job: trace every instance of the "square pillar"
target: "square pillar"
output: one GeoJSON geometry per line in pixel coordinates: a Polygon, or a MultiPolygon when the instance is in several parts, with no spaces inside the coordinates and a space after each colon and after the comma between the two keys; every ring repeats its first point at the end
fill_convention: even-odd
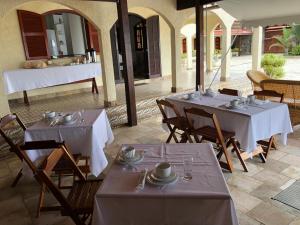
{"type": "Polygon", "coordinates": [[[187,53],[187,69],[192,69],[193,67],[193,37],[191,36],[186,36],[187,53]]]}
{"type": "Polygon", "coordinates": [[[255,70],[260,70],[261,68],[261,63],[263,48],[262,50],[263,42],[263,29],[261,26],[257,26],[259,27],[253,28],[252,46],[252,69],[255,70]]]}
{"type": "Polygon", "coordinates": [[[182,60],[181,56],[182,48],[182,40],[180,30],[180,28],[174,28],[176,29],[171,29],[171,45],[172,65],[172,83],[171,92],[174,93],[179,92],[181,89],[182,91],[182,86],[180,86],[181,82],[181,70],[182,60]]]}
{"type": "Polygon", "coordinates": [[[102,69],[102,76],[104,95],[104,105],[107,107],[112,106],[116,104],[116,88],[114,74],[113,62],[111,46],[110,35],[110,31],[104,30],[103,31],[103,32],[98,31],[98,35],[100,44],[100,49],[101,49],[100,53],[100,57],[102,69]]]}
{"type": "Polygon", "coordinates": [[[231,57],[232,57],[231,50],[231,26],[229,27],[223,26],[222,45],[222,56],[221,75],[221,81],[225,81],[230,77],[230,73],[231,57]]]}
{"type": "Polygon", "coordinates": [[[207,54],[206,58],[207,56],[207,71],[211,72],[212,70],[213,72],[213,63],[215,47],[215,39],[214,30],[210,32],[209,32],[207,36],[207,43],[208,47],[207,45],[208,52],[205,54],[207,54]]]}

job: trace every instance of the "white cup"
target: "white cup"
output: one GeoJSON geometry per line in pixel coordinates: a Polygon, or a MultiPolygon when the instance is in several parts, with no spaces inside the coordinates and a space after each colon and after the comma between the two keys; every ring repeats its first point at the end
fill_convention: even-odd
{"type": "Polygon", "coordinates": [[[121,152],[121,154],[122,158],[126,160],[131,159],[135,156],[135,148],[131,146],[127,146],[129,147],[124,147],[121,152]]]}
{"type": "Polygon", "coordinates": [[[53,111],[47,111],[44,113],[44,117],[48,119],[54,118],[56,115],[57,114],[53,111]]]}
{"type": "Polygon", "coordinates": [[[256,96],[254,95],[248,95],[248,99],[249,103],[254,103],[256,99],[256,96]]]}
{"type": "Polygon", "coordinates": [[[195,94],[193,93],[189,93],[188,95],[189,99],[193,99],[195,96],[195,94]]]}
{"type": "Polygon", "coordinates": [[[230,105],[235,108],[236,107],[238,106],[239,102],[240,101],[236,99],[231,101],[230,100],[230,105]]]}
{"type": "Polygon", "coordinates": [[[66,114],[64,117],[64,121],[66,122],[70,122],[71,121],[73,117],[72,114],[66,114]]]}
{"type": "Polygon", "coordinates": [[[171,167],[170,163],[164,162],[162,163],[160,163],[156,165],[155,170],[155,176],[157,176],[159,178],[166,178],[170,176],[171,174],[171,167]]]}

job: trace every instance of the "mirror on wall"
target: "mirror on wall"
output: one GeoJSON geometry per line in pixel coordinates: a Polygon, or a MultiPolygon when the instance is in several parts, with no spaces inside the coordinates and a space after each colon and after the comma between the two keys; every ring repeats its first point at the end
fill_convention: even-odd
{"type": "Polygon", "coordinates": [[[95,49],[99,54],[100,50],[99,47],[98,30],[86,19],[82,16],[72,11],[57,10],[48,12],[43,14],[38,14],[30,11],[18,10],[18,15],[20,27],[26,58],[27,60],[40,59],[45,59],[81,55],[85,54],[86,49],[95,49]]]}
{"type": "Polygon", "coordinates": [[[88,48],[87,44],[87,40],[85,28],[85,19],[78,15],[70,13],[61,13],[59,14],[50,14],[45,16],[46,27],[47,37],[49,52],[52,57],[64,56],[75,55],[81,55],[85,54],[85,50],[88,48]]]}

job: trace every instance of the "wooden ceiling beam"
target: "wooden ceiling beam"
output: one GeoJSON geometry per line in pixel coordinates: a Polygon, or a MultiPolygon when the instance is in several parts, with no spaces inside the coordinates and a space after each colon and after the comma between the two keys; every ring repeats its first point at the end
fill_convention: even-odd
{"type": "Polygon", "coordinates": [[[177,0],[177,10],[182,10],[195,7],[197,2],[201,3],[199,4],[201,5],[205,5],[215,3],[219,1],[223,1],[221,0],[177,0]]]}

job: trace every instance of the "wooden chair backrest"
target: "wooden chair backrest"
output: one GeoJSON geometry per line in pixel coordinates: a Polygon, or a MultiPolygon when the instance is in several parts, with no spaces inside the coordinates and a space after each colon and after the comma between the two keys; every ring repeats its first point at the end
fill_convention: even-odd
{"type": "Polygon", "coordinates": [[[179,112],[175,106],[173,104],[166,100],[156,100],[158,106],[160,110],[163,117],[163,119],[168,119],[168,116],[167,116],[164,108],[170,108],[176,116],[177,117],[181,117],[180,113],[179,112]]]}
{"type": "Polygon", "coordinates": [[[282,92],[282,94],[272,90],[263,90],[261,91],[254,91],[254,95],[256,96],[265,98],[266,97],[271,97],[278,98],[280,103],[282,103],[284,98],[284,94],[282,92]]]}
{"type": "Polygon", "coordinates": [[[184,109],[188,124],[189,128],[193,130],[195,130],[198,128],[194,127],[193,119],[192,117],[194,116],[203,117],[211,119],[212,122],[217,133],[217,139],[220,143],[224,149],[226,148],[225,141],[220,125],[218,120],[216,114],[207,112],[205,110],[198,108],[186,108],[184,109]]]}
{"type": "Polygon", "coordinates": [[[222,94],[234,96],[239,96],[239,94],[238,90],[226,88],[221,89],[217,90],[222,94]]]}
{"type": "Polygon", "coordinates": [[[85,177],[77,166],[72,156],[67,149],[67,148],[64,142],[60,143],[53,140],[50,140],[46,141],[40,141],[26,142],[24,145],[20,146],[21,151],[32,150],[43,150],[54,149],[43,161],[39,169],[43,169],[49,174],[51,174],[54,168],[62,157],[67,160],[70,161],[70,165],[71,165],[74,172],[80,179],[84,179],[85,181],[85,177]]]}

